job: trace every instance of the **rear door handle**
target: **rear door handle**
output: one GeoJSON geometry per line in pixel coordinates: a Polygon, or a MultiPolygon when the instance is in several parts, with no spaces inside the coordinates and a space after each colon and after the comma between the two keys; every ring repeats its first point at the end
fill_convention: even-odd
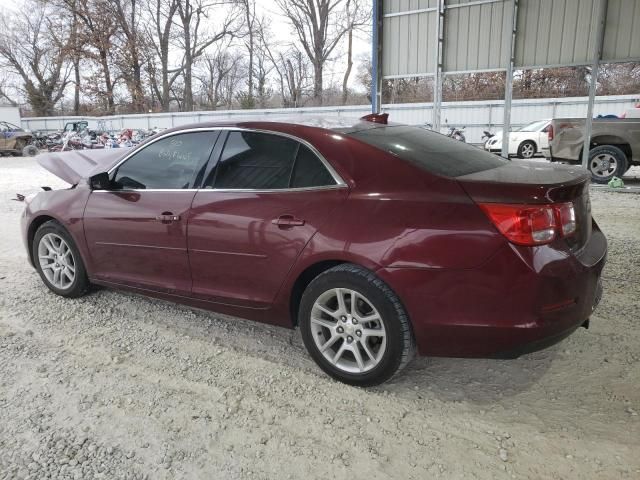
{"type": "Polygon", "coordinates": [[[296,218],[292,215],[282,215],[276,219],[272,220],[272,223],[281,227],[286,227],[301,226],[305,225],[305,220],[296,218]]]}
{"type": "Polygon", "coordinates": [[[181,220],[180,219],[180,215],[174,215],[173,213],[169,212],[164,212],[160,215],[156,216],[156,220],[164,223],[168,223],[181,220]]]}

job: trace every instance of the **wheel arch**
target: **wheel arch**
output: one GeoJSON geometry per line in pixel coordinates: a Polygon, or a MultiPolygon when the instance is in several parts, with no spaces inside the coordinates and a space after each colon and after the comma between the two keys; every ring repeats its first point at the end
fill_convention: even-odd
{"type": "Polygon", "coordinates": [[[27,242],[28,251],[31,263],[35,266],[35,260],[33,254],[33,241],[35,237],[35,234],[39,227],[49,221],[54,221],[60,224],[59,220],[49,215],[44,214],[38,216],[33,219],[29,225],[27,232],[27,242]]]}
{"type": "Polygon", "coordinates": [[[334,267],[346,263],[354,263],[350,261],[333,259],[318,261],[309,265],[298,275],[291,288],[289,298],[289,313],[291,321],[291,325],[294,327],[298,325],[298,311],[302,296],[306,288],[317,276],[334,267]]]}
{"type": "Polygon", "coordinates": [[[627,158],[628,163],[632,160],[632,151],[631,146],[629,142],[620,136],[610,135],[599,135],[591,139],[590,149],[600,146],[614,146],[618,148],[623,151],[627,158]]]}
{"type": "Polygon", "coordinates": [[[534,154],[539,152],[540,150],[538,144],[534,139],[530,138],[524,138],[518,145],[518,151],[524,143],[532,143],[534,147],[535,151],[534,154]]]}

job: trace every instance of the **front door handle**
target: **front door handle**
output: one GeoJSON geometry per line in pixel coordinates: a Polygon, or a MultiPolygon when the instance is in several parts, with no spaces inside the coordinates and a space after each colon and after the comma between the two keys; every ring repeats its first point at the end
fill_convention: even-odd
{"type": "Polygon", "coordinates": [[[164,223],[169,223],[177,221],[179,221],[181,217],[170,212],[163,212],[163,213],[157,216],[156,215],[156,220],[161,222],[164,223]]]}
{"type": "Polygon", "coordinates": [[[305,225],[305,220],[296,218],[292,215],[281,215],[281,216],[273,220],[272,223],[282,228],[297,226],[301,226],[305,225]]]}

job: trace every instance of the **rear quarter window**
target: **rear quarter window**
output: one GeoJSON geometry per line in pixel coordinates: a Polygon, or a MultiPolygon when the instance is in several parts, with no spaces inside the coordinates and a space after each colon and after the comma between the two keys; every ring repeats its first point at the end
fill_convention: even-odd
{"type": "Polygon", "coordinates": [[[419,127],[405,126],[387,126],[348,133],[353,137],[413,164],[431,173],[447,177],[456,177],[496,168],[505,164],[507,160],[478,148],[419,127]]]}

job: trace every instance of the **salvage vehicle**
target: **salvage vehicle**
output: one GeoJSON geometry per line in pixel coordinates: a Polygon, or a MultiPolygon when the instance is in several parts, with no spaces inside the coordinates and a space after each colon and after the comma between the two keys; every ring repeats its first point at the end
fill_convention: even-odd
{"type": "MultiPolygon", "coordinates": [[[[606,184],[615,176],[622,177],[632,165],[640,165],[640,118],[595,118],[592,122],[592,130],[587,168],[590,172],[593,183],[606,184]]],[[[549,144],[549,151],[546,155],[553,162],[562,162],[574,164],[581,164],[584,141],[585,118],[559,118],[551,120],[551,126],[548,132],[549,144]]]]}
{"type": "MultiPolygon", "coordinates": [[[[539,153],[543,153],[545,149],[548,149],[548,129],[551,121],[547,119],[533,122],[509,133],[509,155],[514,155],[523,159],[530,159],[539,153]]],[[[487,140],[484,146],[485,150],[495,153],[501,153],[502,149],[502,132],[499,131],[487,140]]]]}
{"type": "Polygon", "coordinates": [[[33,134],[17,126],[7,122],[0,121],[0,154],[14,155],[33,156],[37,154],[38,152],[37,148],[32,144],[33,134]]]}
{"type": "Polygon", "coordinates": [[[587,172],[578,168],[526,162],[515,163],[422,128],[389,123],[385,114],[367,116],[355,123],[306,125],[278,122],[201,123],[167,130],[130,149],[49,153],[38,156],[40,164],[73,186],[67,189],[40,192],[27,198],[21,226],[29,259],[50,291],[67,298],[84,295],[92,284],[123,289],[239,317],[301,330],[304,344],[320,368],[336,379],[361,387],[383,383],[408,364],[416,348],[421,355],[513,358],[561,340],[587,322],[602,293],[600,278],[607,251],[607,240],[591,216],[587,172]]]}

